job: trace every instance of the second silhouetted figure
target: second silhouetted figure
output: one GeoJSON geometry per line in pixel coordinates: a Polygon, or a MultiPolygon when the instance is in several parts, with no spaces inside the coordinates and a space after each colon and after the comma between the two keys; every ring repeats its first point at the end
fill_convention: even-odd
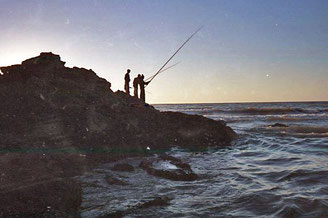
{"type": "Polygon", "coordinates": [[[125,82],[124,88],[126,93],[129,94],[130,94],[130,86],[129,88],[130,77],[129,72],[130,74],[130,69],[127,69],[127,73],[126,73],[124,78],[125,82]]]}
{"type": "Polygon", "coordinates": [[[150,82],[145,82],[144,80],[144,76],[142,73],[142,77],[141,75],[139,83],[140,87],[140,99],[145,102],[145,85],[147,85],[151,82],[149,81],[150,82]]]}
{"type": "Polygon", "coordinates": [[[134,97],[138,98],[138,87],[141,79],[141,75],[139,73],[138,75],[135,79],[134,77],[133,83],[134,91],[134,97]]]}

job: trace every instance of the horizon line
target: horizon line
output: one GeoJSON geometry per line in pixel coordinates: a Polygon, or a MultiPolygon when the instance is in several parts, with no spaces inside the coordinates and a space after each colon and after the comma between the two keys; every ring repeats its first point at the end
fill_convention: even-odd
{"type": "Polygon", "coordinates": [[[175,105],[184,104],[188,105],[195,104],[244,104],[249,103],[249,104],[253,103],[253,104],[257,103],[259,104],[264,103],[262,104],[268,103],[266,104],[273,103],[328,103],[328,100],[318,101],[309,100],[301,101],[295,100],[297,101],[254,101],[236,102],[213,102],[193,103],[183,103],[185,102],[177,103],[150,103],[148,104],[155,105],[175,105]]]}

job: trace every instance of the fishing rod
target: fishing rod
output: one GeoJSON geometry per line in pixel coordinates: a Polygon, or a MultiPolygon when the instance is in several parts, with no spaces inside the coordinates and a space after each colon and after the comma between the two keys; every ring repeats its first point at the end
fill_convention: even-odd
{"type": "MultiPolygon", "coordinates": [[[[178,62],[160,71],[161,74],[163,72],[170,69],[171,68],[172,68],[180,63],[181,62],[178,62]]],[[[155,75],[154,75],[150,77],[145,80],[146,81],[148,81],[152,79],[155,75]]]]}
{"type": "MultiPolygon", "coordinates": [[[[178,62],[160,71],[161,74],[163,72],[170,69],[171,68],[172,68],[180,63],[181,62],[178,62]]],[[[154,77],[154,75],[150,77],[144,80],[146,81],[146,82],[154,77]]],[[[131,89],[134,87],[129,87],[131,89]]],[[[150,92],[146,91],[147,92],[151,94],[150,92]]]]}
{"type": "Polygon", "coordinates": [[[184,46],[193,36],[203,28],[203,26],[201,27],[194,32],[179,48],[177,50],[164,64],[154,75],[148,83],[149,84],[162,70],[170,61],[184,46]]]}

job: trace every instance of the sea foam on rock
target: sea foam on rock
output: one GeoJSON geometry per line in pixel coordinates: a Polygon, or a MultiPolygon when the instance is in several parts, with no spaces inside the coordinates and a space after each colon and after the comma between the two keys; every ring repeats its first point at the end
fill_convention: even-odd
{"type": "Polygon", "coordinates": [[[189,164],[185,163],[184,164],[181,160],[171,156],[165,155],[160,155],[159,158],[149,158],[140,162],[139,167],[143,169],[150,175],[174,181],[193,181],[197,179],[198,179],[198,177],[192,170],[189,164]]]}
{"type": "MultiPolygon", "coordinates": [[[[40,56],[23,61],[20,65],[1,67],[0,84],[0,167],[1,171],[0,188],[0,196],[23,196],[19,200],[3,205],[0,209],[0,215],[22,215],[24,208],[29,207],[33,213],[39,212],[43,214],[44,210],[39,209],[39,204],[29,205],[29,195],[20,195],[38,189],[38,184],[43,184],[54,179],[66,178],[83,173],[99,163],[111,161],[124,156],[140,154],[151,151],[157,151],[175,146],[194,148],[202,148],[210,144],[214,146],[228,146],[236,135],[233,130],[222,122],[211,120],[201,116],[172,112],[159,112],[149,105],[120,91],[114,92],[110,89],[111,85],[108,81],[97,76],[95,72],[82,68],[67,68],[59,56],[51,53],[41,53],[40,56]],[[26,207],[21,206],[26,203],[26,207]]],[[[56,190],[50,186],[49,190],[39,189],[42,202],[53,205],[54,211],[61,210],[60,206],[47,196],[56,190]]],[[[61,195],[68,195],[76,193],[74,188],[73,193],[66,191],[61,195]]]]}

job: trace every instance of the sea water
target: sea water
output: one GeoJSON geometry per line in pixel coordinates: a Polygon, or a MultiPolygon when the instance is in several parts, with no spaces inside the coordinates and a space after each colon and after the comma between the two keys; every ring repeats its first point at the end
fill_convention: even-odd
{"type": "MultiPolygon", "coordinates": [[[[186,104],[154,105],[160,111],[175,111],[190,114],[198,114],[214,120],[222,120],[237,133],[238,137],[231,146],[224,148],[210,148],[204,152],[189,152],[176,147],[167,153],[190,164],[193,170],[200,178],[195,181],[171,181],[151,176],[138,168],[132,173],[118,173],[110,170],[111,164],[102,165],[94,172],[79,178],[83,183],[83,197],[81,213],[82,217],[94,217],[109,214],[118,211],[123,211],[126,217],[273,217],[328,217],[328,102],[312,102],[308,103],[251,103],[229,104],[186,104]],[[153,207],[142,209],[133,206],[152,199],[164,196],[172,199],[167,206],[153,207]],[[105,178],[111,175],[122,178],[128,182],[128,186],[111,186],[106,183],[105,178]]],[[[124,161],[136,166],[141,161],[137,158],[132,158],[124,161]]]]}

